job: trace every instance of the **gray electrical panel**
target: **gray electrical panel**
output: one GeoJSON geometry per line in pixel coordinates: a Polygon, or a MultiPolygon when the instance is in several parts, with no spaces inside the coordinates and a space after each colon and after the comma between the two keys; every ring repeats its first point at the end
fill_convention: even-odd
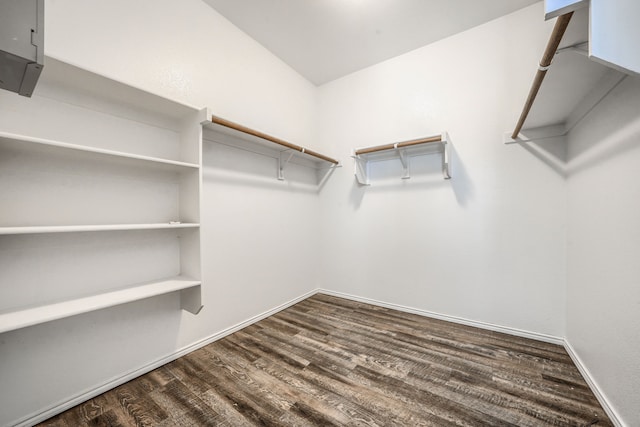
{"type": "Polygon", "coordinates": [[[15,92],[28,97],[32,95],[43,67],[44,51],[44,0],[0,0],[0,88],[15,92]]]}

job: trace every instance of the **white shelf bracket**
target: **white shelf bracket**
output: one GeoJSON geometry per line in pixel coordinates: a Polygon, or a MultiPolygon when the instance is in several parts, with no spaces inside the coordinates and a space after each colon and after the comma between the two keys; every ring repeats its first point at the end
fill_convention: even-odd
{"type": "Polygon", "coordinates": [[[450,151],[449,136],[445,131],[442,136],[443,154],[442,159],[442,163],[443,173],[444,179],[451,179],[450,168],[450,151]]]}
{"type": "Polygon", "coordinates": [[[401,179],[411,179],[409,167],[410,163],[410,162],[405,150],[399,149],[398,152],[399,158],[402,164],[403,168],[403,175],[401,179]]]}
{"type": "Polygon", "coordinates": [[[370,185],[369,176],[369,162],[361,157],[355,154],[355,151],[353,155],[354,161],[354,172],[357,182],[362,185],[370,185]]]}
{"type": "MultiPolygon", "coordinates": [[[[283,181],[284,179],[284,170],[286,166],[292,158],[294,154],[294,151],[290,150],[286,151],[284,151],[280,152],[278,159],[278,180],[283,181]]],[[[302,153],[304,153],[304,149],[303,148],[302,153]]]]}
{"type": "Polygon", "coordinates": [[[203,307],[201,300],[201,286],[196,286],[191,288],[185,289],[180,291],[181,303],[181,309],[182,309],[196,315],[200,312],[203,307]]]}

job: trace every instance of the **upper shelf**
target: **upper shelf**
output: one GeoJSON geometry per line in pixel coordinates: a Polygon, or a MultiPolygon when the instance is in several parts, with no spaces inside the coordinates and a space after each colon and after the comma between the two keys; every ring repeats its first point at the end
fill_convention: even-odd
{"type": "Polygon", "coordinates": [[[112,79],[85,68],[80,68],[51,56],[46,56],[43,73],[36,89],[37,93],[46,94],[54,90],[56,95],[82,97],[82,104],[111,102],[120,106],[128,106],[132,109],[147,111],[150,116],[162,116],[166,118],[181,119],[197,112],[199,108],[169,99],[142,89],[112,79]]]}
{"type": "Polygon", "coordinates": [[[545,19],[551,19],[556,17],[578,9],[578,8],[583,7],[587,4],[588,0],[544,0],[545,15],[545,19]]]}
{"type": "Polygon", "coordinates": [[[82,156],[86,158],[90,157],[137,166],[147,166],[172,171],[181,172],[191,170],[197,170],[200,166],[197,164],[152,157],[93,147],[34,137],[3,132],[0,132],[0,148],[4,147],[24,151],[38,152],[44,154],[52,150],[62,150],[82,156]]]}
{"type": "Polygon", "coordinates": [[[449,164],[449,147],[450,139],[446,132],[442,134],[395,143],[387,144],[358,149],[354,150],[353,155],[355,162],[355,168],[354,172],[357,180],[360,184],[366,185],[370,185],[369,174],[369,164],[372,162],[393,159],[398,159],[401,161],[404,171],[402,179],[406,179],[410,178],[409,165],[409,158],[416,156],[437,153],[442,153],[442,170],[444,179],[451,179],[449,164]]]}
{"type": "Polygon", "coordinates": [[[278,179],[284,180],[284,169],[293,156],[295,155],[309,161],[318,166],[327,164],[331,167],[339,166],[338,160],[301,146],[227,120],[214,115],[210,115],[211,119],[203,124],[207,129],[234,137],[244,142],[253,143],[273,149],[279,152],[278,161],[278,179]]]}

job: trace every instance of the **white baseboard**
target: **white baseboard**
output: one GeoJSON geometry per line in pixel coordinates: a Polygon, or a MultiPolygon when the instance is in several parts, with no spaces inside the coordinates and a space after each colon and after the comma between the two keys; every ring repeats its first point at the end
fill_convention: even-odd
{"type": "Polygon", "coordinates": [[[319,289],[319,293],[325,294],[383,307],[427,317],[451,322],[507,334],[560,345],[564,345],[564,339],[556,336],[528,331],[515,328],[497,325],[485,322],[471,320],[463,318],[405,306],[353,295],[324,289],[319,289]]]}
{"type": "Polygon", "coordinates": [[[88,400],[153,370],[177,359],[189,353],[207,345],[235,332],[283,310],[311,296],[316,294],[319,290],[313,290],[248,319],[205,338],[190,345],[182,348],[171,354],[154,361],[144,366],[112,379],[102,384],[81,393],[72,398],[54,405],[42,411],[28,415],[17,421],[14,425],[16,427],[26,427],[33,426],[88,400]]]}
{"type": "Polygon", "coordinates": [[[564,347],[567,352],[585,380],[613,424],[617,427],[625,427],[625,425],[612,406],[606,397],[601,391],[598,385],[580,358],[567,339],[564,339],[564,347]]]}

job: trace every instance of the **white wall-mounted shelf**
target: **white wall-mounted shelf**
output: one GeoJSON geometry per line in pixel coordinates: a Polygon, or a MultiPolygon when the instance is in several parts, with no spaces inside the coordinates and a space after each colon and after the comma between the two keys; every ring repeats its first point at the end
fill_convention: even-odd
{"type": "Polygon", "coordinates": [[[410,179],[410,158],[413,157],[439,153],[442,157],[442,171],[444,179],[451,179],[449,162],[450,156],[449,150],[450,140],[449,135],[445,132],[441,134],[428,137],[364,148],[357,149],[353,151],[354,164],[354,172],[357,182],[363,185],[370,185],[369,172],[370,164],[373,162],[384,161],[394,159],[400,160],[403,167],[403,174],[402,179],[410,179]]]}
{"type": "Polygon", "coordinates": [[[0,198],[4,203],[0,215],[0,332],[8,331],[178,291],[185,310],[197,314],[201,308],[200,211],[202,136],[202,111],[138,89],[47,56],[39,84],[30,100],[0,91],[0,198]]]}
{"type": "Polygon", "coordinates": [[[16,227],[0,227],[0,235],[40,234],[59,233],[93,232],[108,231],[149,230],[161,230],[199,228],[201,224],[195,223],[158,223],[154,224],[117,224],[95,225],[48,226],[16,227]]]}
{"type": "Polygon", "coordinates": [[[563,12],[573,12],[563,34],[557,23],[563,18],[559,17],[543,56],[543,61],[548,58],[553,59],[549,66],[541,66],[536,72],[536,77],[532,86],[518,125],[523,127],[515,138],[513,134],[518,128],[512,132],[504,132],[503,143],[510,144],[552,138],[563,137],[574,127],[614,88],[628,75],[590,58],[589,9],[584,1],[561,0],[556,2],[559,6],[566,3],[569,8],[563,12]],[[553,49],[556,43],[558,48],[553,49]]]}
{"type": "Polygon", "coordinates": [[[340,166],[339,161],[330,157],[307,148],[283,140],[208,113],[209,120],[204,124],[206,131],[205,140],[222,144],[266,155],[264,151],[255,149],[261,147],[276,151],[277,169],[277,176],[278,180],[284,180],[284,172],[289,162],[295,158],[303,161],[298,164],[320,170],[328,170],[340,166]]]}
{"type": "Polygon", "coordinates": [[[588,6],[588,0],[545,0],[544,3],[545,15],[545,19],[548,20],[569,12],[574,11],[582,7],[588,6]]]}
{"type": "Polygon", "coordinates": [[[32,307],[18,309],[11,311],[0,313],[0,333],[2,333],[73,316],[169,293],[180,291],[182,299],[181,307],[185,310],[197,315],[202,307],[199,301],[200,295],[200,281],[182,277],[175,277],[154,282],[140,284],[100,294],[82,297],[75,299],[32,307]]]}
{"type": "Polygon", "coordinates": [[[637,44],[640,39],[640,28],[637,24],[637,18],[640,14],[640,3],[636,0],[545,0],[545,19],[548,20],[584,8],[589,11],[589,20],[588,25],[590,42],[588,52],[589,57],[597,61],[630,74],[640,74],[640,57],[637,53],[637,44]]]}
{"type": "MultiPolygon", "coordinates": [[[[143,166],[154,167],[179,172],[199,169],[199,164],[171,160],[93,147],[34,137],[3,132],[0,132],[0,147],[23,150],[33,153],[40,153],[44,155],[56,151],[61,152],[67,150],[69,155],[73,153],[88,158],[95,158],[104,161],[115,161],[134,166],[143,166]]],[[[83,159],[78,156],[78,161],[83,159]]]]}

